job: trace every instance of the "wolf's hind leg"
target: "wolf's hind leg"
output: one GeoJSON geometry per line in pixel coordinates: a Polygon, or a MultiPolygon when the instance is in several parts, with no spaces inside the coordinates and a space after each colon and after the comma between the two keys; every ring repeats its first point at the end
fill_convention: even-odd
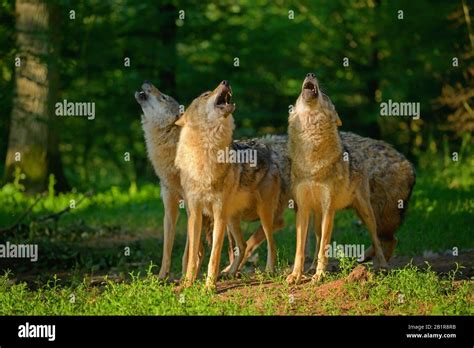
{"type": "Polygon", "coordinates": [[[371,261],[374,256],[375,256],[375,252],[373,246],[374,245],[370,245],[364,252],[363,258],[360,258],[362,259],[358,261],[362,263],[366,262],[371,261]]]}
{"type": "Polygon", "coordinates": [[[384,255],[387,262],[389,261],[392,256],[395,249],[398,243],[398,240],[394,235],[392,239],[383,239],[382,237],[381,242],[382,246],[384,255]]]}
{"type": "MultiPolygon", "coordinates": [[[[398,243],[398,239],[396,237],[392,237],[394,238],[388,240],[381,238],[380,237],[380,241],[382,246],[384,256],[386,261],[388,262],[392,256],[395,249],[398,243]]],[[[372,244],[364,253],[364,258],[359,262],[367,262],[371,260],[375,256],[375,252],[372,244]]]]}
{"type": "Polygon", "coordinates": [[[182,258],[182,279],[184,279],[187,271],[188,260],[189,256],[189,239],[187,235],[186,236],[186,242],[184,252],[182,258]]]}
{"type": "Polygon", "coordinates": [[[240,217],[233,217],[228,227],[230,233],[236,244],[236,248],[232,251],[233,258],[229,272],[230,275],[235,275],[237,272],[244,257],[246,248],[246,243],[243,237],[240,224],[240,217]]]}
{"type": "Polygon", "coordinates": [[[239,268],[241,268],[248,260],[255,251],[262,243],[265,239],[265,233],[262,226],[263,225],[259,225],[258,229],[253,233],[247,241],[246,243],[246,247],[244,256],[239,268]]]}
{"type": "Polygon", "coordinates": [[[265,206],[259,209],[259,215],[265,235],[267,242],[267,255],[266,272],[272,273],[275,269],[276,257],[276,247],[275,242],[273,236],[273,212],[271,207],[265,206]]]}

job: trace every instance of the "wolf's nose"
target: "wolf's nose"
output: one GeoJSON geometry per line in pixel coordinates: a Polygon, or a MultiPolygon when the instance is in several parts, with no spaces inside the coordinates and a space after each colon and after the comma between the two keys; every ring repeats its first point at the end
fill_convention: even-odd
{"type": "Polygon", "coordinates": [[[220,83],[223,85],[227,87],[229,86],[229,81],[228,80],[224,80],[220,83]]]}
{"type": "Polygon", "coordinates": [[[308,78],[314,78],[315,76],[315,74],[313,73],[309,73],[305,76],[308,78]]]}
{"type": "Polygon", "coordinates": [[[146,100],[147,98],[146,93],[142,91],[140,93],[139,91],[138,98],[141,100],[146,100]]]}
{"type": "Polygon", "coordinates": [[[146,80],[145,79],[144,84],[150,84],[152,83],[148,80],[146,80]]]}

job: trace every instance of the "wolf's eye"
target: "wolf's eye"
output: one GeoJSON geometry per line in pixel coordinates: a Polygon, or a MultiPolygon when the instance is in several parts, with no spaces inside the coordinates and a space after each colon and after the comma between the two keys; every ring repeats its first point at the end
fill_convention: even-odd
{"type": "Polygon", "coordinates": [[[204,93],[200,96],[202,97],[205,97],[210,95],[212,93],[209,91],[204,93]]]}
{"type": "Polygon", "coordinates": [[[162,95],[161,94],[161,99],[164,101],[166,101],[166,97],[162,95]]]}

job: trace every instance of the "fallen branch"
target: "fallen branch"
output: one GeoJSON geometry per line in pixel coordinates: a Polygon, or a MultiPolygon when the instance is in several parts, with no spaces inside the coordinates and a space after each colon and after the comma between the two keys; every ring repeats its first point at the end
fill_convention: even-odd
{"type": "MultiPolygon", "coordinates": [[[[48,220],[52,220],[56,221],[64,214],[68,212],[72,209],[70,204],[67,207],[62,210],[58,212],[37,218],[34,222],[43,222],[48,220]]],[[[81,204],[84,199],[88,197],[92,196],[93,192],[89,190],[84,196],[79,199],[75,205],[75,207],[76,207],[81,204]]]]}
{"type": "MultiPolygon", "coordinates": [[[[38,202],[47,195],[43,194],[38,196],[31,206],[26,210],[18,217],[16,221],[9,226],[4,228],[0,228],[0,233],[4,233],[9,232],[13,230],[19,226],[24,219],[32,210],[36,206],[38,202]]],[[[32,220],[32,222],[44,222],[48,220],[52,220],[57,221],[59,217],[68,212],[73,208],[69,205],[62,210],[58,212],[46,215],[32,220]]],[[[89,191],[82,197],[77,202],[75,206],[77,206],[82,203],[85,198],[92,196],[93,191],[89,191]]]]}
{"type": "Polygon", "coordinates": [[[9,226],[4,228],[0,228],[0,233],[3,233],[8,232],[14,229],[18,226],[19,226],[23,219],[28,215],[41,199],[42,199],[46,196],[43,194],[38,196],[34,202],[20,215],[14,223],[9,226]]]}

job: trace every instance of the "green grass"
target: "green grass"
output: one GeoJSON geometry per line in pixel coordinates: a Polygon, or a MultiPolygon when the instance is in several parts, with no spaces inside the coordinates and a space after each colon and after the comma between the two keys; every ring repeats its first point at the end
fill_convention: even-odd
{"type": "Polygon", "coordinates": [[[455,314],[474,315],[472,294],[474,289],[472,283],[466,281],[456,282],[451,278],[440,280],[433,271],[419,271],[414,267],[408,267],[385,274],[371,274],[366,282],[342,283],[337,291],[328,292],[325,296],[320,296],[320,290],[343,279],[341,273],[334,275],[317,287],[309,283],[294,287],[288,287],[282,277],[261,279],[260,283],[250,285],[244,282],[239,288],[216,294],[207,292],[200,283],[179,293],[174,285],[162,284],[151,272],[143,277],[133,276],[130,282],[116,284],[108,280],[102,287],[91,287],[84,283],[67,286],[59,286],[54,280],[35,291],[30,291],[24,283],[10,285],[8,276],[0,277],[0,315],[195,315],[338,315],[342,314],[359,315],[392,315],[401,314],[408,315],[423,314],[432,315],[455,314]]]}
{"type": "MultiPolygon", "coordinates": [[[[286,314],[472,314],[473,302],[472,279],[455,280],[452,276],[410,266],[383,274],[372,275],[366,282],[345,282],[338,291],[325,293],[325,289],[341,282],[351,268],[331,274],[324,284],[314,288],[309,283],[291,289],[283,282],[293,260],[295,247],[294,213],[289,209],[284,215],[288,226],[276,234],[279,273],[273,278],[260,273],[258,269],[263,269],[266,258],[265,246],[258,249],[257,271],[253,276],[245,275],[236,288],[217,294],[207,293],[199,283],[179,294],[173,286],[158,282],[154,275],[161,261],[163,207],[159,195],[159,185],[146,184],[138,188],[133,184],[128,190],[115,187],[93,195],[56,221],[36,222],[36,218],[65,209],[72,200],[79,201],[84,194],[75,192],[56,195],[52,190],[38,203],[16,231],[2,234],[1,242],[39,243],[39,260],[35,264],[28,261],[0,260],[1,269],[12,271],[0,279],[0,315],[29,314],[124,314],[182,315],[195,314],[217,315],[286,314]],[[91,285],[90,278],[108,275],[110,280],[99,286],[91,285]],[[129,257],[124,252],[126,247],[131,248],[129,257]],[[71,293],[76,301],[71,302],[71,293]],[[124,280],[116,284],[115,279],[124,280]]],[[[457,247],[462,253],[474,248],[473,227],[474,196],[472,190],[474,183],[474,157],[458,162],[433,163],[417,172],[417,181],[404,224],[397,233],[399,240],[396,255],[415,256],[427,251],[444,252],[457,247]]],[[[0,226],[8,226],[34,202],[35,198],[21,192],[21,184],[17,182],[0,188],[0,226]]],[[[349,210],[337,213],[333,238],[338,243],[362,244],[369,245],[368,232],[357,224],[355,214],[349,210]]],[[[185,214],[183,209],[179,221],[172,266],[173,275],[179,276],[185,239],[185,214]]],[[[244,223],[243,228],[248,236],[256,227],[256,223],[244,223]]],[[[222,266],[227,262],[227,256],[223,255],[222,266]]]]}

